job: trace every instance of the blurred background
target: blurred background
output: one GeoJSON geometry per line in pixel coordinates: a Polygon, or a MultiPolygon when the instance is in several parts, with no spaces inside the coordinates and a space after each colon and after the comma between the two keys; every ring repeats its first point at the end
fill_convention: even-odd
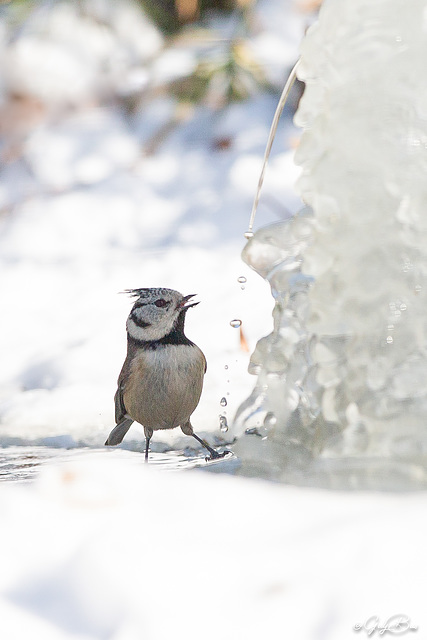
{"type": "MultiPolygon", "coordinates": [[[[132,303],[118,292],[135,287],[170,287],[185,293],[197,293],[201,304],[188,315],[187,333],[205,352],[209,363],[205,391],[193,422],[200,432],[211,432],[220,439],[219,418],[231,419],[240,402],[250,393],[254,381],[247,373],[248,357],[258,338],[272,330],[270,288],[241,262],[240,256],[272,117],[288,74],[298,56],[298,46],[320,3],[303,0],[92,0],[66,1],[41,0],[0,3],[0,296],[1,302],[0,445],[101,446],[113,423],[113,399],[116,381],[126,350],[125,321],[132,303]],[[232,328],[230,320],[242,320],[241,328],[232,328]]],[[[300,134],[291,121],[303,87],[296,86],[281,120],[266,177],[257,226],[289,217],[302,206],[293,187],[298,174],[292,158],[300,134]]],[[[144,435],[136,425],[127,446],[138,447],[144,435]]],[[[167,447],[180,434],[165,434],[167,447]]]]}

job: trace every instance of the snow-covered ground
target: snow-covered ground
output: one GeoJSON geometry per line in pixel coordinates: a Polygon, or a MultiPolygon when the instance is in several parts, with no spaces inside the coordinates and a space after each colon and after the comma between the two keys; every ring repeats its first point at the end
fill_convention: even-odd
{"type": "MultiPolygon", "coordinates": [[[[0,619],[1,637],[8,640],[151,640],[211,638],[240,639],[350,640],[367,638],[377,619],[381,628],[394,616],[406,616],[418,632],[408,632],[404,637],[424,638],[427,626],[425,602],[426,524],[424,498],[418,494],[336,493],[313,489],[304,489],[193,471],[164,473],[140,464],[136,453],[112,451],[106,456],[90,451],[84,460],[46,469],[35,485],[11,485],[0,493],[0,507],[3,522],[1,534],[0,619]],[[355,632],[355,625],[367,626],[355,632]]],[[[373,631],[369,638],[388,637],[392,632],[373,631]]]]}

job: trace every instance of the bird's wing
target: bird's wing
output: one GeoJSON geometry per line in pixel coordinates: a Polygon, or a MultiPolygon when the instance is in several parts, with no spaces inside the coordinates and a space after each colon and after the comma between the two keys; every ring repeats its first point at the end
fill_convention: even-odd
{"type": "Polygon", "coordinates": [[[123,371],[127,372],[127,367],[125,370],[126,360],[125,363],[120,374],[118,381],[118,388],[114,397],[115,405],[115,420],[117,424],[110,433],[105,444],[107,446],[113,446],[119,444],[123,439],[130,427],[133,421],[127,414],[123,399],[123,388],[126,377],[123,371]]]}
{"type": "Polygon", "coordinates": [[[128,353],[121,370],[118,379],[118,387],[114,397],[115,407],[115,419],[116,423],[120,422],[127,417],[127,410],[125,406],[123,397],[124,391],[125,386],[130,374],[130,370],[133,354],[128,351],[128,353]]]}
{"type": "Polygon", "coordinates": [[[115,418],[116,424],[122,421],[126,416],[127,412],[126,408],[124,404],[123,395],[123,386],[119,380],[119,385],[114,397],[115,407],[115,418]]]}
{"type": "Polygon", "coordinates": [[[132,349],[130,349],[128,344],[128,351],[127,356],[121,370],[118,380],[118,387],[114,397],[115,407],[115,417],[116,425],[111,432],[108,437],[104,445],[111,446],[119,444],[123,439],[134,420],[128,415],[123,396],[125,386],[130,374],[131,365],[133,354],[132,349]]]}

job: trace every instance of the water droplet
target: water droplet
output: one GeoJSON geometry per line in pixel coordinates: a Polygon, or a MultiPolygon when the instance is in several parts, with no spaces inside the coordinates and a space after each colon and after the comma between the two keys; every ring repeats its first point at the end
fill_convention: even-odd
{"type": "Polygon", "coordinates": [[[220,415],[219,418],[220,431],[224,433],[228,431],[228,425],[226,416],[222,415],[220,415]]]}
{"type": "Polygon", "coordinates": [[[245,285],[247,281],[247,279],[245,276],[241,276],[237,278],[237,282],[241,285],[241,290],[243,290],[245,289],[245,285]]]}
{"type": "Polygon", "coordinates": [[[226,370],[228,370],[229,366],[228,368],[228,365],[225,365],[224,368],[226,370]]]}
{"type": "Polygon", "coordinates": [[[387,344],[392,344],[393,342],[393,337],[391,336],[387,336],[386,340],[387,344]]]}
{"type": "Polygon", "coordinates": [[[222,397],[220,401],[220,405],[223,407],[227,406],[227,399],[224,397],[222,397]]]}
{"type": "Polygon", "coordinates": [[[244,233],[244,237],[248,240],[252,238],[254,235],[255,234],[251,231],[248,231],[244,233]]]}
{"type": "Polygon", "coordinates": [[[277,419],[274,413],[272,412],[268,412],[265,417],[264,422],[264,426],[266,429],[270,429],[274,427],[277,423],[277,419]]]}
{"type": "Polygon", "coordinates": [[[242,321],[239,319],[234,319],[230,321],[230,326],[232,326],[234,328],[238,328],[242,325],[242,321]]]}
{"type": "Polygon", "coordinates": [[[407,305],[405,303],[401,303],[400,305],[400,309],[401,311],[405,311],[407,309],[407,305]]]}

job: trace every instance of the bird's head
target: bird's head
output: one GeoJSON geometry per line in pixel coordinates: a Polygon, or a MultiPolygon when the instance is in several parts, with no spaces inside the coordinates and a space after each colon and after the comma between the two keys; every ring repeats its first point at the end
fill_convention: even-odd
{"type": "Polygon", "coordinates": [[[183,330],[186,311],[191,307],[196,306],[198,302],[189,303],[195,294],[184,296],[175,290],[164,288],[142,288],[126,290],[125,293],[137,298],[128,317],[126,326],[129,336],[136,340],[143,341],[153,341],[162,339],[174,330],[183,330]]]}

